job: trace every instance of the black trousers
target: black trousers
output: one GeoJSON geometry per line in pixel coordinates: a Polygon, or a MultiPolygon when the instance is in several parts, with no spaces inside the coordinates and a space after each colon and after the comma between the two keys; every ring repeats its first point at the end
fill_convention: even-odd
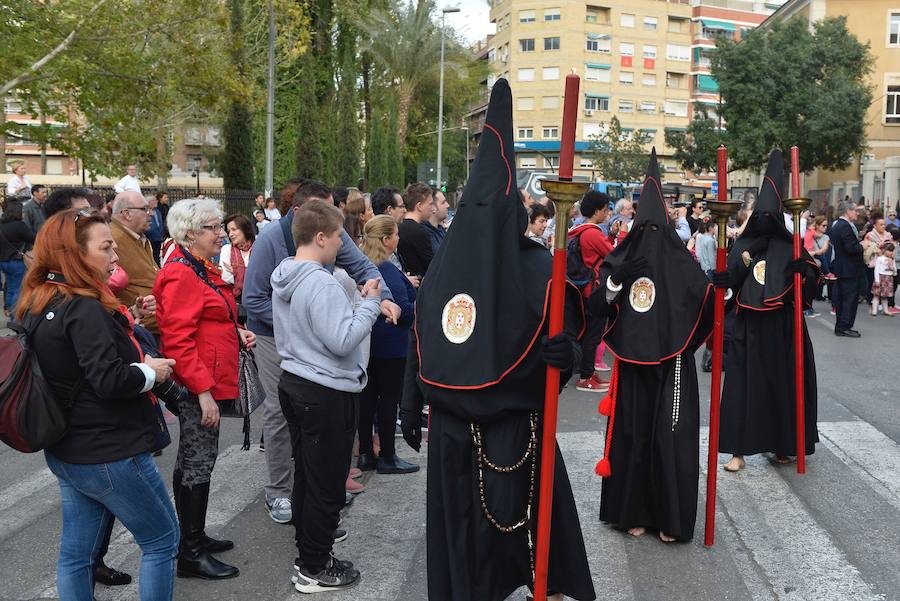
{"type": "Polygon", "coordinates": [[[833,287],[833,297],[832,301],[834,305],[836,313],[836,318],[835,331],[845,331],[853,328],[855,321],[858,306],[859,278],[838,278],[833,287]]]}
{"type": "Polygon", "coordinates": [[[358,416],[358,394],[338,391],[322,386],[284,371],[278,386],[281,407],[290,430],[294,460],[294,483],[292,493],[292,520],[300,559],[314,573],[326,565],[333,546],[333,534],[338,525],[339,513],[345,502],[345,486],[358,416]]]}
{"type": "Polygon", "coordinates": [[[601,341],[606,325],[606,319],[597,317],[588,311],[585,311],[586,326],[584,335],[582,339],[582,354],[579,369],[581,379],[589,378],[594,374],[595,368],[594,369],[596,351],[601,341]]]}
{"type": "Polygon", "coordinates": [[[373,427],[377,410],[378,431],[380,436],[380,457],[390,458],[395,455],[395,434],[397,414],[402,393],[406,358],[373,358],[369,360],[367,385],[360,395],[359,402],[359,424],[358,429],[360,454],[373,452],[373,427]]]}

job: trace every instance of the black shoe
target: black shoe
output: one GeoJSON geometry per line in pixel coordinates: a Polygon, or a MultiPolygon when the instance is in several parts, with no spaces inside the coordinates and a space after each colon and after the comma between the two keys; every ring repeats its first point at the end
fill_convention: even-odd
{"type": "Polygon", "coordinates": [[[193,577],[211,580],[231,578],[239,575],[239,569],[227,564],[212,556],[206,546],[206,537],[204,530],[209,493],[209,483],[189,487],[182,485],[178,487],[179,501],[176,505],[179,512],[179,520],[181,531],[181,543],[177,563],[177,576],[182,577],[193,577]]]}
{"type": "Polygon", "coordinates": [[[94,578],[96,582],[109,586],[122,586],[132,583],[132,576],[126,573],[117,570],[107,566],[101,560],[94,572],[94,578]]]}
{"type": "Polygon", "coordinates": [[[221,540],[210,537],[204,534],[204,545],[208,553],[218,553],[228,551],[234,549],[234,543],[230,540],[221,540]]]}
{"type": "Polygon", "coordinates": [[[416,472],[420,470],[420,466],[407,462],[394,455],[392,458],[385,458],[379,457],[377,465],[377,473],[382,474],[404,474],[416,472]]]}
{"type": "MultiPolygon", "coordinates": [[[[345,560],[341,560],[335,557],[332,552],[329,557],[342,569],[347,570],[351,569],[355,566],[352,561],[345,560]]],[[[303,565],[303,561],[299,558],[295,558],[294,567],[294,574],[291,578],[291,582],[295,584],[298,582],[300,569],[303,565]]]]}
{"type": "Polygon", "coordinates": [[[378,464],[378,458],[372,453],[361,453],[358,460],[357,467],[362,471],[370,471],[376,469],[378,464]]]}
{"type": "Polygon", "coordinates": [[[314,573],[302,565],[297,573],[298,578],[295,587],[300,593],[312,593],[338,590],[351,587],[359,581],[360,575],[359,571],[354,568],[346,568],[342,562],[329,557],[328,563],[320,570],[314,573]]]}
{"type": "Polygon", "coordinates": [[[835,335],[838,336],[845,337],[860,338],[861,334],[853,330],[835,330],[835,335]]]}
{"type": "Polygon", "coordinates": [[[860,332],[852,328],[851,328],[847,330],[849,332],[856,335],[857,336],[861,336],[860,332]]]}
{"type": "Polygon", "coordinates": [[[348,538],[348,532],[345,530],[339,528],[334,531],[333,536],[335,544],[336,543],[342,542],[348,538]]]}

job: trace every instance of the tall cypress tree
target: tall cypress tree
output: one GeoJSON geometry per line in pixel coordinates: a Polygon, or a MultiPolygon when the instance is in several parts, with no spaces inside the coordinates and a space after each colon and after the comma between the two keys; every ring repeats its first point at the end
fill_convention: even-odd
{"type": "Polygon", "coordinates": [[[390,184],[391,185],[402,189],[405,185],[405,168],[400,143],[398,136],[397,119],[397,111],[393,109],[386,132],[387,136],[386,153],[386,159],[390,184]]]}
{"type": "Polygon", "coordinates": [[[390,184],[390,176],[386,159],[386,143],[384,127],[382,121],[379,111],[376,108],[373,112],[371,129],[367,151],[367,160],[369,172],[369,190],[373,191],[379,188],[390,184]]]}
{"type": "MultiPolygon", "coordinates": [[[[246,104],[242,102],[233,102],[229,108],[223,131],[224,148],[221,161],[221,167],[225,189],[253,189],[253,151],[251,131],[251,116],[246,104]]],[[[233,45],[232,58],[242,78],[247,76],[243,53],[243,0],[229,0],[230,16],[230,27],[233,45]]]]}
{"type": "Polygon", "coordinates": [[[337,120],[335,139],[335,154],[334,161],[336,184],[347,186],[357,186],[361,173],[360,164],[360,152],[361,144],[358,117],[358,107],[356,89],[356,71],[352,62],[349,57],[344,60],[338,89],[337,120]]]}
{"type": "MultiPolygon", "coordinates": [[[[297,114],[296,145],[295,155],[296,165],[296,176],[313,179],[323,179],[323,162],[322,141],[320,137],[319,121],[320,115],[318,102],[314,96],[310,95],[303,98],[296,107],[297,114]]],[[[301,82],[308,82],[313,81],[315,71],[316,59],[310,52],[300,58],[301,82]]]]}

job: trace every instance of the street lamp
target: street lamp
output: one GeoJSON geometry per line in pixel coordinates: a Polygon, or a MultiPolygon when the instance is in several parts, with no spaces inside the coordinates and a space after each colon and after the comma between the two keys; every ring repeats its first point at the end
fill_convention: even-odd
{"type": "Polygon", "coordinates": [[[445,19],[447,14],[460,12],[460,7],[448,7],[442,9],[441,36],[440,71],[439,88],[439,109],[438,132],[437,163],[437,186],[440,190],[442,183],[442,143],[443,121],[443,100],[444,78],[445,31],[445,19]]]}

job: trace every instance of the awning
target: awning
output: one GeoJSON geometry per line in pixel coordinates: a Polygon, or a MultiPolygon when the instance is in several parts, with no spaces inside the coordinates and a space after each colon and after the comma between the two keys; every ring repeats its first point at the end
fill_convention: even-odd
{"type": "Polygon", "coordinates": [[[590,93],[586,92],[585,95],[588,98],[592,98],[609,99],[610,97],[609,95],[603,94],[590,93]]]}
{"type": "Polygon", "coordinates": [[[586,67],[596,69],[608,70],[611,69],[611,66],[607,64],[591,63],[586,63],[586,67]]]}
{"type": "Polygon", "coordinates": [[[587,33],[586,35],[587,39],[592,40],[606,40],[611,39],[611,35],[609,34],[587,33]]]}
{"type": "Polygon", "coordinates": [[[702,19],[701,22],[704,28],[710,29],[714,29],[726,31],[736,31],[736,26],[733,24],[721,21],[708,19],[702,19]]]}
{"type": "Polygon", "coordinates": [[[700,74],[702,75],[698,75],[698,86],[700,90],[715,92],[719,92],[719,86],[715,78],[709,75],[704,75],[700,74]]]}
{"type": "Polygon", "coordinates": [[[665,131],[668,132],[687,132],[687,128],[679,127],[665,127],[665,131]]]}

